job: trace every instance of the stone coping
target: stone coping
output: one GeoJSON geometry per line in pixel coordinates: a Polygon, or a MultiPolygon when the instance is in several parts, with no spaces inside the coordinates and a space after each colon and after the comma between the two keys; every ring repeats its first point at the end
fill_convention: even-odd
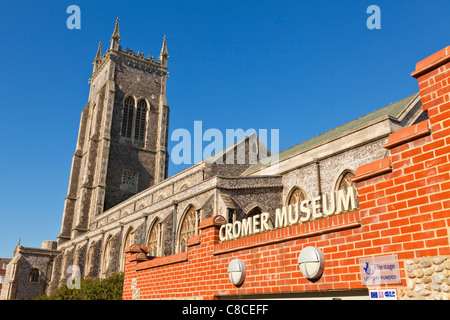
{"type": "Polygon", "coordinates": [[[389,149],[405,143],[419,138],[431,134],[430,124],[429,126],[429,120],[425,120],[417,124],[400,130],[391,134],[388,138],[388,142],[384,146],[384,148],[389,149]]]}

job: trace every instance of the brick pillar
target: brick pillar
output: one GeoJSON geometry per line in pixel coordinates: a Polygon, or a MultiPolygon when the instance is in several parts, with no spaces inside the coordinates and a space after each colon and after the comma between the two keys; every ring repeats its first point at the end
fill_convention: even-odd
{"type": "Polygon", "coordinates": [[[439,195],[430,196],[430,202],[441,200],[443,209],[449,210],[450,206],[450,181],[449,177],[450,165],[450,46],[448,46],[416,64],[416,70],[411,75],[418,80],[423,109],[428,112],[431,131],[431,143],[428,148],[433,153],[433,157],[428,166],[430,171],[435,169],[439,178],[434,179],[440,182],[439,195]]]}
{"type": "Polygon", "coordinates": [[[201,231],[202,243],[207,243],[212,246],[215,244],[219,242],[219,231],[220,227],[224,224],[226,224],[226,221],[224,217],[220,215],[217,215],[206,219],[201,222],[198,228],[201,231]]]}
{"type": "Polygon", "coordinates": [[[122,298],[124,300],[129,300],[133,299],[133,294],[136,294],[133,291],[133,279],[137,279],[138,276],[136,272],[136,267],[139,262],[147,261],[148,259],[147,254],[148,250],[146,246],[141,246],[134,244],[129,247],[125,249],[126,258],[124,276],[124,280],[122,298]]]}
{"type": "MultiPolygon", "coordinates": [[[[416,64],[416,70],[411,75],[418,80],[423,109],[427,111],[430,119],[431,127],[435,140],[445,136],[450,136],[449,126],[450,122],[450,46],[448,46],[416,64]]],[[[448,137],[446,142],[449,142],[448,137]]]]}

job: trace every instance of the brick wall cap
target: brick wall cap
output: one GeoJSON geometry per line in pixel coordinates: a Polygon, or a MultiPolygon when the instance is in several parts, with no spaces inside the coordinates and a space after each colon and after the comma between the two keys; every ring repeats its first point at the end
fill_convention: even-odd
{"type": "Polygon", "coordinates": [[[384,148],[389,149],[405,143],[419,138],[430,134],[431,132],[428,119],[417,124],[400,130],[391,134],[388,138],[388,142],[384,146],[384,148]]]}
{"type": "Polygon", "coordinates": [[[132,245],[128,247],[125,249],[125,253],[139,253],[141,252],[146,253],[148,252],[148,248],[145,246],[140,246],[137,244],[132,244],[132,245]]]}
{"type": "Polygon", "coordinates": [[[356,169],[355,176],[351,181],[356,182],[369,179],[376,176],[391,172],[392,170],[391,158],[389,157],[361,166],[356,169]]]}
{"type": "Polygon", "coordinates": [[[146,254],[147,253],[141,252],[137,253],[134,254],[130,256],[130,262],[135,261],[141,262],[144,261],[148,261],[149,259],[146,254]]]}
{"type": "Polygon", "coordinates": [[[186,246],[188,247],[200,244],[201,242],[201,234],[199,234],[194,236],[193,236],[189,238],[187,243],[186,246]]]}
{"type": "Polygon", "coordinates": [[[447,46],[439,51],[424,59],[416,64],[416,69],[411,75],[412,77],[417,78],[433,70],[450,61],[450,46],[447,46]]]}
{"type": "Polygon", "coordinates": [[[224,217],[220,215],[217,215],[206,219],[201,222],[198,228],[199,230],[211,227],[220,226],[227,223],[224,217]]]}

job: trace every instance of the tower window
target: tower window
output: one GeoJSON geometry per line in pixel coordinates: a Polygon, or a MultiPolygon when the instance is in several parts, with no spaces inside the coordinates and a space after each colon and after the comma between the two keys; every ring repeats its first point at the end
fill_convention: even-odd
{"type": "Polygon", "coordinates": [[[121,143],[140,148],[144,147],[145,140],[146,126],[148,105],[145,99],[141,99],[137,101],[137,104],[135,104],[135,100],[132,96],[128,96],[124,101],[122,118],[121,137],[121,143]]]}
{"type": "Polygon", "coordinates": [[[122,128],[121,133],[123,137],[130,138],[132,137],[132,131],[134,107],[134,98],[132,97],[127,97],[124,102],[123,115],[122,124],[122,128]]]}
{"type": "Polygon", "coordinates": [[[135,129],[135,134],[134,136],[136,141],[144,141],[145,135],[146,119],[147,105],[145,101],[146,100],[140,100],[137,105],[136,113],[135,126],[134,131],[135,129]]]}

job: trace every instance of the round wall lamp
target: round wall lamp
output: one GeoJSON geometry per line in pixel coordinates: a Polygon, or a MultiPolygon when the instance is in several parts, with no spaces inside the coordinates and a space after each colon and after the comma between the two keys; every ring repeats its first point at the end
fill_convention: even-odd
{"type": "Polygon", "coordinates": [[[228,268],[228,272],[230,281],[233,285],[238,286],[242,285],[245,280],[246,274],[246,269],[245,264],[242,260],[238,259],[233,259],[229,264],[228,268]]]}
{"type": "Polygon", "coordinates": [[[298,262],[300,270],[304,277],[311,281],[315,281],[319,279],[322,275],[324,270],[325,264],[325,260],[324,256],[322,252],[319,248],[313,247],[305,247],[300,253],[298,258],[298,262]]]}

